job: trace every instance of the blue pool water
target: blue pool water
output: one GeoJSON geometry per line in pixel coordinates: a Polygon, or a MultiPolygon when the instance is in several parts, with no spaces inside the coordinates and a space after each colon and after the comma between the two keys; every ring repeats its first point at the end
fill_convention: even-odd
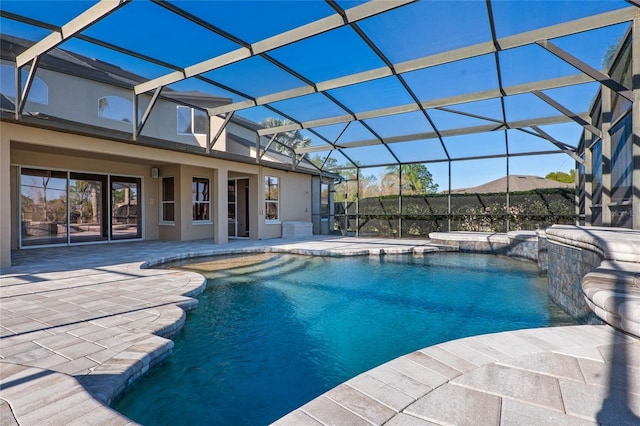
{"type": "Polygon", "coordinates": [[[144,425],[266,425],[353,376],[406,353],[449,340],[474,335],[516,329],[575,324],[573,320],[549,300],[546,290],[546,276],[533,264],[496,256],[454,253],[440,253],[420,256],[325,258],[277,254],[250,255],[243,258],[209,258],[187,267],[202,271],[209,279],[208,288],[200,298],[199,308],[191,313],[183,330],[175,339],[174,353],[160,366],[154,369],[112,407],[144,425]]]}

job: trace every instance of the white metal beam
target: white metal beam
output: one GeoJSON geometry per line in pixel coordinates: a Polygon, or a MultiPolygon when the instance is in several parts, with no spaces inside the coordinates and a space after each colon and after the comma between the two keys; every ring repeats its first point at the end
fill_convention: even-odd
{"type": "Polygon", "coordinates": [[[57,31],[55,31],[30,47],[16,57],[16,65],[19,69],[30,62],[35,58],[53,49],[68,39],[79,33],[99,20],[105,17],[131,0],[102,0],[64,25],[57,31]]]}
{"type": "MultiPolygon", "coordinates": [[[[344,115],[316,120],[307,121],[300,124],[292,124],[285,126],[268,128],[257,130],[260,136],[268,135],[285,131],[297,130],[347,122],[374,118],[415,111],[420,109],[415,103],[363,112],[354,115],[344,115]]],[[[594,81],[589,77],[579,73],[579,75],[559,78],[513,86],[503,88],[505,95],[514,95],[532,92],[535,90],[544,90],[589,82],[594,81]]],[[[484,91],[427,101],[420,103],[423,109],[442,107],[476,101],[500,98],[502,94],[499,89],[492,89],[494,90],[484,91]]]]}
{"type": "MultiPolygon", "coordinates": [[[[526,120],[520,120],[507,123],[508,129],[520,129],[535,126],[569,123],[572,119],[562,115],[526,120]]],[[[448,137],[484,133],[506,129],[503,124],[492,123],[492,124],[482,125],[455,129],[443,130],[439,132],[441,137],[448,137]]],[[[318,146],[302,147],[295,150],[299,153],[309,153],[326,151],[333,148],[341,149],[375,145],[381,144],[380,140],[376,139],[362,140],[342,143],[336,142],[334,146],[318,146]]],[[[438,139],[438,133],[434,132],[422,132],[408,135],[384,138],[384,143],[389,144],[414,141],[428,139],[438,139]]],[[[581,115],[587,117],[587,112],[581,115]]]]}

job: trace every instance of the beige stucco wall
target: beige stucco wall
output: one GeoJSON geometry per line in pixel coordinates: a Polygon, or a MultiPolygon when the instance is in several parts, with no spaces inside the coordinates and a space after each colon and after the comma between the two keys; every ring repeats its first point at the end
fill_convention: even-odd
{"type": "Polygon", "coordinates": [[[260,233],[262,239],[277,238],[282,237],[282,221],[306,221],[311,222],[311,176],[297,174],[285,171],[266,168],[262,168],[260,176],[260,194],[261,198],[260,203],[259,219],[260,233]],[[264,176],[273,176],[279,178],[279,221],[275,223],[265,223],[264,216],[264,176]]]}
{"type": "MultiPolygon", "coordinates": [[[[48,86],[48,104],[42,104],[34,102],[26,102],[25,112],[37,112],[69,120],[126,132],[132,132],[132,126],[131,122],[113,120],[99,116],[99,99],[108,96],[119,96],[132,103],[133,91],[127,89],[52,71],[40,67],[35,75],[48,86]]],[[[177,123],[177,108],[179,104],[163,99],[159,99],[154,107],[148,120],[143,128],[142,135],[203,147],[206,146],[206,135],[190,135],[178,134],[177,123]]],[[[150,101],[150,96],[142,95],[138,99],[138,109],[141,119],[150,101]]],[[[214,117],[211,124],[213,129],[217,130],[222,123],[222,119],[214,117]]],[[[2,64],[13,66],[10,62],[3,61],[2,64]]],[[[224,146],[224,134],[221,139],[224,146]]]]}
{"type": "Polygon", "coordinates": [[[211,238],[222,244],[227,242],[227,180],[229,176],[249,177],[250,198],[249,203],[250,238],[255,239],[277,238],[281,236],[281,223],[264,224],[264,175],[278,176],[280,185],[280,221],[293,220],[311,221],[311,176],[293,172],[271,169],[254,164],[237,163],[202,155],[196,155],[127,143],[117,142],[4,122],[0,122],[0,196],[12,203],[0,203],[0,259],[3,267],[10,265],[10,250],[17,247],[18,211],[17,195],[18,187],[17,177],[11,178],[12,172],[17,173],[17,166],[22,166],[137,177],[142,178],[142,194],[144,221],[143,235],[145,239],[181,240],[211,238]],[[211,224],[196,225],[192,224],[191,184],[194,176],[211,178],[211,224]],[[161,180],[151,177],[151,167],[159,167],[160,176],[174,176],[179,189],[176,193],[176,217],[176,226],[160,225],[161,180]]]}

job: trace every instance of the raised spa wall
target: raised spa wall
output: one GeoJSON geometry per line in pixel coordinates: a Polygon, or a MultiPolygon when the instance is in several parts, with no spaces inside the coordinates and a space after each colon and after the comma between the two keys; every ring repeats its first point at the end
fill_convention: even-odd
{"type": "Polygon", "coordinates": [[[556,225],[543,231],[525,231],[502,234],[459,232],[429,234],[433,243],[453,246],[462,252],[491,253],[536,261],[542,270],[548,270],[548,291],[550,298],[581,323],[590,324],[606,323],[636,336],[640,335],[640,232],[616,228],[585,228],[573,226],[556,225]]]}

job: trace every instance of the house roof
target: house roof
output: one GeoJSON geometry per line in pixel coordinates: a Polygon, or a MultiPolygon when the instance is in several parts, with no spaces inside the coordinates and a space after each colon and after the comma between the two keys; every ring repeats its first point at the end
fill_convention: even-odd
{"type": "Polygon", "coordinates": [[[451,194],[465,194],[488,193],[499,193],[506,192],[508,183],[509,192],[519,192],[536,190],[541,189],[568,188],[575,187],[575,184],[570,184],[556,181],[537,176],[521,175],[510,175],[510,176],[497,179],[487,183],[477,186],[468,188],[456,189],[451,190],[451,194]]]}

